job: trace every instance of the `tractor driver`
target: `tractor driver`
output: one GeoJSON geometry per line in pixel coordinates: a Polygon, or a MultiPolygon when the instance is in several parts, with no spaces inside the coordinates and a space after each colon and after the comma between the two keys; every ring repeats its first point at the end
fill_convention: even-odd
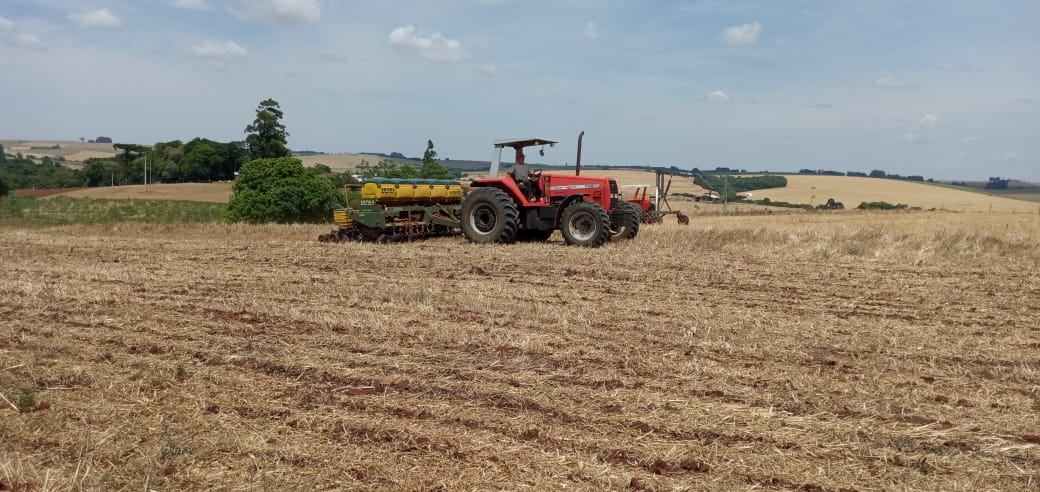
{"type": "Polygon", "coordinates": [[[530,169],[525,162],[525,157],[521,148],[516,147],[516,161],[509,173],[513,179],[524,193],[529,200],[537,196],[537,184],[532,181],[530,169]]]}

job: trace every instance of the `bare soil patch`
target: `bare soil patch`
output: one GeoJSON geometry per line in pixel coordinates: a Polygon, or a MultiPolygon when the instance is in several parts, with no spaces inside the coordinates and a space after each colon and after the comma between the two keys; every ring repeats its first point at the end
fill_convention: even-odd
{"type": "Polygon", "coordinates": [[[232,192],[232,182],[216,182],[214,183],[183,183],[142,185],[130,185],[111,187],[104,187],[84,188],[69,192],[62,195],[78,198],[140,199],[155,200],[178,200],[216,202],[229,202],[232,192]]]}
{"type": "Polygon", "coordinates": [[[50,189],[23,189],[15,190],[15,196],[31,196],[37,198],[41,198],[53,195],[68,193],[82,189],[84,188],[54,188],[50,189]]]}
{"type": "Polygon", "coordinates": [[[557,237],[548,243],[479,247],[454,238],[390,245],[316,243],[325,226],[129,225],[24,229],[0,226],[0,252],[6,273],[0,291],[0,391],[16,405],[27,387],[35,398],[33,407],[20,412],[0,401],[0,482],[9,489],[93,489],[576,489],[973,490],[1031,490],[1040,483],[1040,356],[1040,277],[1040,223],[1034,215],[906,213],[695,218],[694,225],[646,227],[634,241],[592,250],[565,247],[557,237]]]}

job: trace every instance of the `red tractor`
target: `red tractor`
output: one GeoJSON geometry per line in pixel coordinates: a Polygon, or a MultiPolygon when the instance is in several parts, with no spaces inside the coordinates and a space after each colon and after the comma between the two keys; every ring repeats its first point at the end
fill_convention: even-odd
{"type": "Polygon", "coordinates": [[[553,146],[558,142],[540,138],[497,140],[494,144],[489,177],[475,180],[461,208],[460,220],[463,233],[468,240],[477,243],[510,243],[518,241],[546,241],[555,230],[559,230],[567,244],[590,247],[599,247],[609,240],[631,239],[637,235],[640,223],[637,205],[624,201],[619,192],[617,182],[612,178],[580,176],[582,132],[579,136],[575,175],[549,174],[527,168],[523,148],[537,146],[553,146]],[[506,177],[499,177],[502,149],[511,148],[515,151],[515,164],[506,177]]]}

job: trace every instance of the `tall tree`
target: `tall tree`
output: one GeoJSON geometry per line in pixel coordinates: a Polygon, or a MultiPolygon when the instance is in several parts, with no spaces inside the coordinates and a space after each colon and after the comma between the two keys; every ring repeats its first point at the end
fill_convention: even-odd
{"type": "Polygon", "coordinates": [[[434,149],[434,145],[432,140],[428,140],[426,149],[424,153],[423,162],[419,175],[423,179],[454,179],[454,174],[436,161],[437,152],[434,149]]]}
{"type": "Polygon", "coordinates": [[[437,153],[434,149],[434,145],[432,140],[428,140],[426,149],[424,153],[423,161],[423,165],[435,162],[436,156],[437,158],[437,153]]]}
{"type": "Polygon", "coordinates": [[[261,102],[256,111],[256,118],[253,123],[246,127],[245,133],[247,133],[246,144],[252,159],[287,157],[292,155],[286,145],[289,134],[284,124],[280,121],[283,115],[278,102],[270,98],[261,102]]]}
{"type": "Polygon", "coordinates": [[[5,162],[6,158],[5,150],[3,145],[1,143],[0,145],[0,163],[1,163],[5,162]]]}

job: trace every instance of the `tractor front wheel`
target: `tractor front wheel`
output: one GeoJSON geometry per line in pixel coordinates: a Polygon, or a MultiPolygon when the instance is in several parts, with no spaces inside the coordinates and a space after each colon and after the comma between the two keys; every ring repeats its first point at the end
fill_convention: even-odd
{"type": "Polygon", "coordinates": [[[466,199],[461,210],[461,224],[464,235],[470,241],[476,243],[511,243],[515,241],[518,222],[518,210],[514,201],[504,192],[496,188],[485,187],[473,190],[466,199]]]}
{"type": "Polygon", "coordinates": [[[564,211],[561,217],[560,230],[567,244],[588,247],[600,247],[607,241],[610,235],[610,219],[608,214],[598,203],[589,201],[578,201],[568,206],[564,211]]]}

